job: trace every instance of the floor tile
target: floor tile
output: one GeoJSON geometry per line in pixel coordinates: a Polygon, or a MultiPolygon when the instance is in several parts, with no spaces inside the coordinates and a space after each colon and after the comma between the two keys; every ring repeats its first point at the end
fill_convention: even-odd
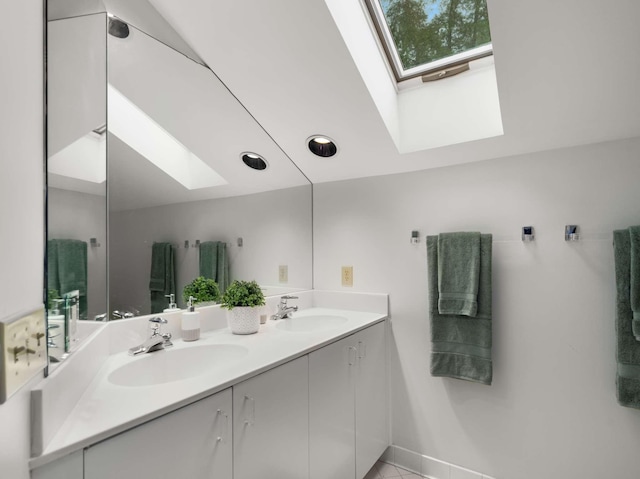
{"type": "Polygon", "coordinates": [[[376,466],[374,465],[371,469],[366,475],[364,479],[381,479],[381,477],[376,466]]]}
{"type": "Polygon", "coordinates": [[[386,479],[389,478],[398,478],[402,476],[396,466],[382,462],[377,462],[376,465],[378,472],[382,478],[386,479]]]}

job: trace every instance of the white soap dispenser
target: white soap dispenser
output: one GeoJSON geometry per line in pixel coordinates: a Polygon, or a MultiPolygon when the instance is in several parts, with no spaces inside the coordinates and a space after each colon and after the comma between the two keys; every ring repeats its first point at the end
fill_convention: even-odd
{"type": "Polygon", "coordinates": [[[199,312],[195,310],[194,303],[195,297],[190,296],[188,300],[188,310],[182,314],[182,320],[181,324],[182,332],[182,339],[185,341],[197,341],[200,337],[200,323],[199,312]]]}
{"type": "Polygon", "coordinates": [[[172,294],[166,295],[164,296],[168,298],[170,302],[168,308],[166,308],[162,311],[165,313],[174,312],[179,310],[176,303],[175,302],[175,294],[171,293],[172,294]]]}

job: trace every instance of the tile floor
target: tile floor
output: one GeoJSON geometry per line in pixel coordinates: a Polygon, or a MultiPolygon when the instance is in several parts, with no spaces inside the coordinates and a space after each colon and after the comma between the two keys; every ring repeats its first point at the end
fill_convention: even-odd
{"type": "Polygon", "coordinates": [[[405,479],[422,479],[422,476],[393,465],[379,461],[374,466],[367,474],[364,479],[386,479],[390,478],[405,479]]]}

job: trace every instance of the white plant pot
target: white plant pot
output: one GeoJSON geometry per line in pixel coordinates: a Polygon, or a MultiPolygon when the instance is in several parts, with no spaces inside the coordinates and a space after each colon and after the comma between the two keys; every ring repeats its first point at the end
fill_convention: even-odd
{"type": "Polygon", "coordinates": [[[260,325],[260,309],[257,307],[235,307],[227,312],[227,317],[228,325],[233,334],[252,334],[258,332],[260,325]]]}

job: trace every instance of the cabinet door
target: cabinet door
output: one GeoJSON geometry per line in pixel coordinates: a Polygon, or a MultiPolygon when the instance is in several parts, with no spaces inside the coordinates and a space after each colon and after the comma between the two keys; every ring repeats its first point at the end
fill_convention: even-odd
{"type": "Polygon", "coordinates": [[[83,479],[83,451],[80,450],[46,465],[31,471],[31,479],[83,479]]]}
{"type": "Polygon", "coordinates": [[[309,354],[309,391],[310,417],[309,421],[310,437],[310,479],[324,479],[331,478],[342,479],[353,478],[355,473],[355,419],[354,414],[355,402],[355,377],[357,357],[356,342],[351,336],[309,354]]]}
{"type": "Polygon", "coordinates": [[[381,322],[362,331],[356,335],[358,353],[356,389],[356,405],[355,409],[356,423],[356,479],[362,479],[389,445],[387,413],[387,377],[386,354],[386,322],[381,322]]]}
{"type": "Polygon", "coordinates": [[[304,356],[249,379],[233,387],[234,435],[234,479],[301,479],[308,478],[309,439],[308,408],[308,357],[304,356]]]}
{"type": "Polygon", "coordinates": [[[156,419],[89,448],[85,450],[85,479],[142,478],[169,479],[232,479],[232,436],[231,417],[232,395],[229,389],[156,419]]]}

